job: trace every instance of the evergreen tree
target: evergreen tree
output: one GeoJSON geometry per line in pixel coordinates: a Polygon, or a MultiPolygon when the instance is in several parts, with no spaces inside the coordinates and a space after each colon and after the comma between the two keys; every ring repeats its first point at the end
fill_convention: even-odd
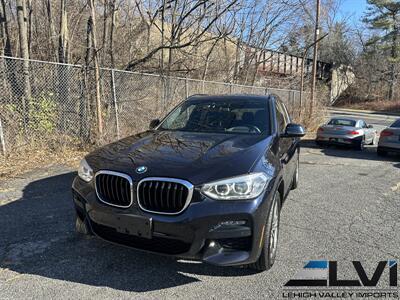
{"type": "Polygon", "coordinates": [[[369,44],[377,44],[387,59],[390,67],[389,74],[390,77],[389,82],[389,100],[393,100],[395,96],[395,92],[397,81],[398,71],[398,67],[400,60],[400,0],[367,0],[369,6],[364,21],[371,29],[380,31],[380,35],[376,35],[370,40],[369,44]]]}

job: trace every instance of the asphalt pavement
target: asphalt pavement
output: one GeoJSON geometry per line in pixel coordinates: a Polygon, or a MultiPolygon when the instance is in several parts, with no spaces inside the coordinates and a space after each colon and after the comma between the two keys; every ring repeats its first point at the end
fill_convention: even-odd
{"type": "MultiPolygon", "coordinates": [[[[363,152],[332,147],[320,149],[311,141],[304,141],[301,157],[300,184],[297,190],[291,192],[282,210],[281,227],[277,260],[273,268],[266,272],[257,273],[247,269],[214,267],[206,264],[175,259],[141,252],[110,244],[95,238],[82,237],[74,232],[74,214],[71,199],[70,186],[75,173],[67,167],[58,165],[45,169],[32,170],[21,176],[0,182],[0,299],[117,299],[164,299],[168,298],[197,299],[282,299],[289,290],[283,286],[290,279],[310,260],[333,260],[338,262],[341,278],[352,278],[357,275],[351,266],[351,261],[361,261],[367,272],[371,275],[380,260],[400,259],[400,156],[393,156],[383,159],[377,156],[375,147],[369,146],[363,152]]],[[[393,117],[368,114],[364,118],[379,130],[391,123],[393,117]]],[[[388,291],[386,270],[379,284],[379,290],[388,291]]],[[[343,111],[339,112],[331,111],[332,115],[345,115],[343,111]]]]}

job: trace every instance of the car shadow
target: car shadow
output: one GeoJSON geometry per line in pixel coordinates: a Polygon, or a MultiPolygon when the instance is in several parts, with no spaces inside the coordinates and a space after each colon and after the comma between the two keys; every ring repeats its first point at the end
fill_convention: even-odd
{"type": "MultiPolygon", "coordinates": [[[[306,139],[301,141],[301,145],[303,148],[320,149],[323,154],[327,156],[331,156],[345,158],[358,159],[363,160],[382,161],[395,162],[399,162],[400,156],[395,154],[390,154],[385,157],[378,156],[376,150],[376,146],[372,146],[368,145],[365,147],[363,151],[360,151],[348,146],[330,145],[319,146],[315,142],[315,140],[310,139],[306,139]]],[[[393,166],[397,166],[398,164],[393,166]]]]}
{"type": "Polygon", "coordinates": [[[188,284],[200,280],[192,275],[222,276],[245,276],[255,274],[253,270],[228,267],[227,268],[217,267],[201,263],[179,260],[169,257],[146,253],[120,246],[111,244],[94,237],[86,237],[75,233],[74,224],[75,217],[71,197],[71,183],[76,173],[71,172],[38,180],[28,184],[23,191],[22,197],[10,203],[0,206],[0,259],[0,267],[23,274],[31,274],[66,281],[96,286],[106,286],[114,289],[139,292],[153,291],[188,284]]]}

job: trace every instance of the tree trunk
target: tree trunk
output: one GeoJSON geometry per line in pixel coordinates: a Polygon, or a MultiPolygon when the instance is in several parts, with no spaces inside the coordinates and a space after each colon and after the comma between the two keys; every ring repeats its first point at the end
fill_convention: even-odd
{"type": "Polygon", "coordinates": [[[100,73],[98,57],[97,41],[96,34],[96,24],[95,11],[94,0],[89,0],[89,4],[91,16],[90,15],[91,29],[92,27],[91,33],[93,61],[95,70],[95,75],[96,97],[96,104],[97,118],[98,134],[101,139],[103,133],[103,129],[102,110],[101,105],[100,82],[100,73]]]}
{"type": "Polygon", "coordinates": [[[53,11],[52,7],[51,0],[46,0],[45,4],[48,22],[48,39],[49,39],[52,56],[54,55],[54,59],[57,60],[58,58],[58,52],[57,48],[58,48],[56,40],[56,32],[53,19],[53,11]]]}
{"type": "Polygon", "coordinates": [[[390,75],[389,90],[389,101],[391,101],[395,100],[396,93],[397,79],[397,67],[396,65],[398,62],[399,57],[398,52],[398,41],[397,43],[399,33],[399,29],[396,25],[396,14],[394,14],[393,17],[394,28],[392,38],[391,57],[393,61],[391,63],[390,75]]]}
{"type": "Polygon", "coordinates": [[[111,15],[111,22],[110,26],[111,26],[110,30],[109,43],[109,52],[110,58],[111,68],[115,68],[114,48],[114,33],[116,26],[116,11],[115,4],[116,0],[112,0],[110,3],[111,15]]]}
{"type": "Polygon", "coordinates": [[[28,102],[31,98],[30,74],[29,69],[29,58],[28,39],[26,19],[26,0],[16,0],[17,8],[17,18],[19,31],[20,53],[21,58],[23,58],[23,93],[21,97],[22,112],[25,130],[28,123],[28,117],[27,106],[28,102]]]}
{"type": "Polygon", "coordinates": [[[101,54],[101,63],[103,66],[106,65],[107,53],[106,53],[108,38],[108,21],[109,9],[108,11],[109,6],[109,2],[108,0],[104,0],[103,7],[103,31],[101,49],[102,49],[101,54]]]}
{"type": "Polygon", "coordinates": [[[67,0],[61,0],[60,22],[59,46],[58,54],[60,63],[68,63],[68,25],[67,10],[67,6],[66,4],[67,0]]]}
{"type": "MultiPolygon", "coordinates": [[[[87,115],[89,120],[92,119],[92,112],[94,108],[95,104],[94,106],[92,99],[92,96],[90,92],[90,86],[88,78],[89,76],[89,68],[91,61],[92,53],[92,37],[91,39],[92,33],[91,34],[92,29],[92,25],[90,17],[87,23],[86,42],[85,66],[84,71],[84,85],[86,89],[87,105],[87,115]]],[[[90,129],[89,131],[89,136],[90,134],[90,129]]]]}
{"type": "Polygon", "coordinates": [[[0,21],[2,34],[1,39],[2,37],[3,41],[1,52],[4,55],[9,56],[13,56],[10,38],[9,29],[9,25],[7,17],[6,9],[5,0],[1,0],[0,11],[0,21]]]}
{"type": "Polygon", "coordinates": [[[32,4],[32,0],[28,0],[28,4],[27,9],[28,13],[27,11],[27,20],[26,22],[27,26],[28,44],[28,48],[29,56],[31,55],[32,41],[32,15],[33,9],[32,4]]]}
{"type": "Polygon", "coordinates": [[[208,71],[210,58],[216,46],[219,41],[219,38],[215,40],[215,41],[210,48],[206,56],[206,59],[204,68],[202,76],[202,77],[203,82],[206,78],[208,71]]]}

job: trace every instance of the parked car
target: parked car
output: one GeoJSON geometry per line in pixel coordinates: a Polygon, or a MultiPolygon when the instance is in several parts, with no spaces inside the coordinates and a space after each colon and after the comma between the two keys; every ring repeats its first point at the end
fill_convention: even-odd
{"type": "Polygon", "coordinates": [[[238,95],[212,96],[202,95],[191,97],[179,105],[161,121],[153,120],[148,131],[128,137],[94,151],[86,156],[81,162],[77,176],[73,183],[73,199],[77,215],[76,225],[78,232],[95,235],[108,241],[152,252],[199,260],[220,266],[249,265],[258,270],[267,270],[274,264],[278,240],[280,212],[283,203],[290,190],[297,187],[299,178],[299,141],[305,130],[299,125],[292,123],[284,104],[276,96],[260,96],[238,95]]]}
{"type": "Polygon", "coordinates": [[[352,146],[360,150],[362,150],[366,144],[375,144],[377,136],[377,132],[372,125],[368,125],[365,121],[361,119],[339,118],[332,118],[329,122],[319,127],[317,132],[316,143],[319,145],[331,144],[352,146]]]}
{"type": "Polygon", "coordinates": [[[391,125],[383,130],[380,135],[377,151],[378,155],[383,156],[387,155],[389,151],[390,152],[400,153],[400,119],[398,119],[391,125]]]}

